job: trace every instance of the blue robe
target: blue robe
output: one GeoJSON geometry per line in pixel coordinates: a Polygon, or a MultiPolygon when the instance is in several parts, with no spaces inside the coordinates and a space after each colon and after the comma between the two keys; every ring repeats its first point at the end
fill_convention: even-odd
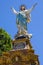
{"type": "Polygon", "coordinates": [[[18,15],[17,13],[17,25],[19,25],[26,30],[27,30],[27,18],[23,16],[23,15],[19,13],[18,15]]]}

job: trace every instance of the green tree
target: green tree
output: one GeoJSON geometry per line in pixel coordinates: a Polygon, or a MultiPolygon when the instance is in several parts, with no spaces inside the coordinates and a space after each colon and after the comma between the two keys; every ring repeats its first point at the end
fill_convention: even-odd
{"type": "Polygon", "coordinates": [[[10,36],[6,31],[1,28],[0,29],[0,53],[5,52],[3,51],[8,51],[12,49],[12,41],[10,36]]]}

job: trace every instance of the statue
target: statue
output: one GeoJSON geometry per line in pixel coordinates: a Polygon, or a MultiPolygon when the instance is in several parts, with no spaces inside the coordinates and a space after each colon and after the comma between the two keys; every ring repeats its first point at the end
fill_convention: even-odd
{"type": "Polygon", "coordinates": [[[18,35],[27,35],[30,39],[32,36],[32,34],[28,34],[27,29],[27,23],[30,23],[31,19],[31,15],[30,14],[37,4],[36,2],[30,9],[26,10],[26,9],[25,5],[21,5],[20,10],[18,13],[13,7],[12,10],[16,15],[17,17],[16,18],[16,22],[18,29],[18,35]]]}

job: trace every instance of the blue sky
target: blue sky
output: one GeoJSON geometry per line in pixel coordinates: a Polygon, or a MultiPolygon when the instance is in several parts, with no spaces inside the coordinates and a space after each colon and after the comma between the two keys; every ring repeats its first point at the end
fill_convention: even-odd
{"type": "Polygon", "coordinates": [[[33,36],[31,40],[31,44],[32,44],[34,51],[35,49],[35,54],[38,54],[39,56],[40,65],[43,65],[43,60],[42,62],[43,56],[43,12],[42,14],[43,10],[43,0],[0,0],[0,28],[1,28],[5,29],[11,36],[13,40],[15,34],[17,33],[16,20],[16,15],[12,13],[14,12],[11,11],[11,7],[14,7],[18,12],[19,10],[19,8],[21,4],[25,4],[27,8],[27,9],[31,8],[32,5],[37,2],[38,4],[35,8],[31,13],[31,20],[32,20],[30,24],[28,24],[28,32],[33,34],[33,36]]]}

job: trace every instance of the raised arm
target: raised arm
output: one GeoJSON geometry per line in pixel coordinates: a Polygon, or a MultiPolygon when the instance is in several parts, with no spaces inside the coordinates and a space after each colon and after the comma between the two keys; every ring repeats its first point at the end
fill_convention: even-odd
{"type": "Polygon", "coordinates": [[[29,14],[30,13],[31,13],[33,9],[34,9],[37,4],[36,2],[30,9],[25,11],[25,13],[29,14]]]}
{"type": "Polygon", "coordinates": [[[14,14],[18,14],[18,12],[13,8],[10,9],[12,10],[14,14]]]}
{"type": "Polygon", "coordinates": [[[37,4],[36,2],[29,10],[30,13],[33,9],[34,9],[37,4]]]}

